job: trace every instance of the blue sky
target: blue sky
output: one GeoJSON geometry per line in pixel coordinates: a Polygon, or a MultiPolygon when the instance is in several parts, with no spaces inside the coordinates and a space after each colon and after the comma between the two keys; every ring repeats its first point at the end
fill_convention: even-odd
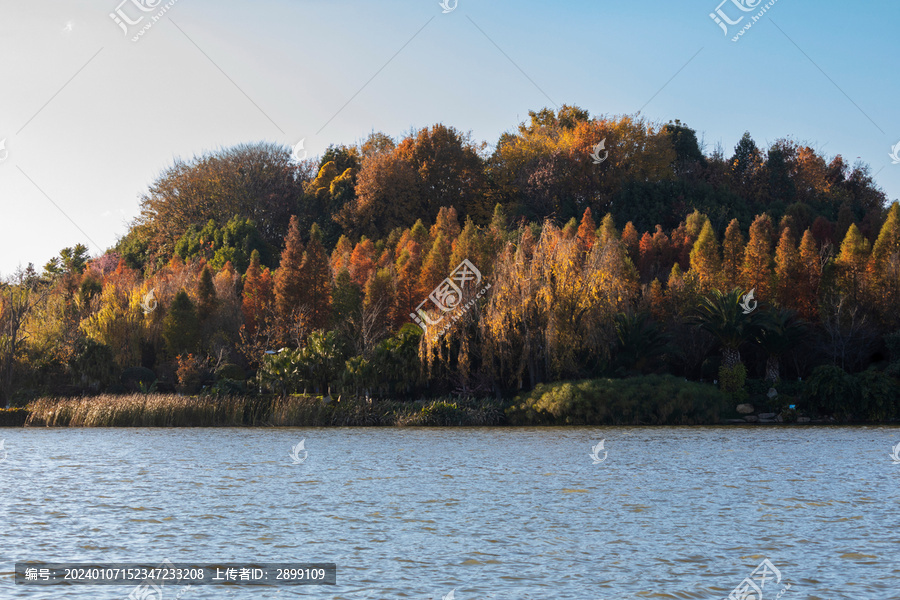
{"type": "MultiPolygon", "coordinates": [[[[890,200],[900,198],[900,165],[892,165],[888,153],[900,140],[900,80],[894,76],[900,42],[894,28],[900,20],[900,3],[779,0],[735,43],[709,18],[720,0],[573,1],[564,4],[526,0],[459,0],[456,9],[444,15],[437,0],[344,1],[340,0],[179,0],[135,43],[129,39],[149,18],[132,27],[128,37],[110,17],[122,0],[0,0],[0,140],[7,140],[0,164],[0,275],[33,261],[39,267],[63,247],[83,241],[97,254],[115,242],[138,211],[139,196],[172,159],[249,141],[265,140],[293,145],[303,138],[310,155],[320,154],[330,143],[352,143],[377,130],[395,136],[441,121],[492,144],[531,110],[570,102],[599,115],[641,114],[658,122],[679,119],[696,129],[709,151],[721,143],[728,155],[746,129],[761,146],[787,136],[849,160],[868,162],[890,200]]],[[[733,20],[756,12],[742,12],[729,0],[721,8],[733,20]]],[[[142,13],[128,0],[120,8],[131,19],[158,12],[142,13]]]]}

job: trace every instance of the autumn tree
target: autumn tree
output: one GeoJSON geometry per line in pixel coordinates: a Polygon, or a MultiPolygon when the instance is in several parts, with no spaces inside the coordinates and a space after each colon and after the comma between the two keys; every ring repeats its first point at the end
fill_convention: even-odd
{"type": "Polygon", "coordinates": [[[438,231],[436,238],[423,263],[419,280],[419,296],[423,299],[427,297],[438,284],[449,276],[451,267],[449,263],[451,252],[451,246],[444,234],[438,231]]]}
{"type": "Polygon", "coordinates": [[[285,241],[285,246],[282,252],[280,265],[275,275],[274,284],[276,314],[279,322],[279,326],[284,332],[287,340],[286,331],[294,324],[300,314],[305,292],[304,288],[306,284],[303,267],[304,254],[298,219],[292,217],[285,241]]]}
{"type": "Polygon", "coordinates": [[[633,264],[637,266],[640,262],[640,249],[641,237],[631,221],[628,221],[623,230],[621,240],[633,264]]]}
{"type": "MultiPolygon", "coordinates": [[[[597,238],[596,231],[597,227],[592,217],[590,208],[586,208],[576,234],[580,247],[586,252],[591,250],[597,238]]],[[[604,218],[604,224],[607,222],[604,218]]]]}
{"type": "Polygon", "coordinates": [[[820,283],[822,275],[822,265],[816,241],[810,229],[804,232],[799,249],[799,265],[800,277],[796,291],[797,297],[797,303],[801,316],[807,319],[813,319],[818,311],[818,300],[820,283]]]}
{"type": "Polygon", "coordinates": [[[300,270],[300,279],[303,283],[300,296],[300,305],[306,309],[309,321],[309,326],[313,329],[325,329],[330,321],[331,311],[331,302],[332,276],[330,268],[330,262],[322,244],[322,233],[314,223],[310,232],[310,238],[300,270]]]}
{"type": "Polygon", "coordinates": [[[756,298],[766,301],[771,301],[773,288],[772,275],[772,258],[771,249],[772,227],[771,219],[766,213],[756,217],[750,229],[750,238],[746,248],[742,272],[742,283],[745,290],[756,289],[756,298]]]}
{"type": "Polygon", "coordinates": [[[843,292],[849,295],[854,305],[864,298],[866,281],[866,269],[869,258],[870,244],[861,234],[856,224],[852,224],[849,228],[840,248],[840,252],[835,261],[838,271],[838,283],[843,292]]]}
{"type": "Polygon", "coordinates": [[[745,248],[745,242],[737,219],[733,219],[729,224],[726,230],[723,245],[723,251],[722,272],[724,287],[726,291],[737,288],[740,284],[744,260],[745,248]]]}
{"type": "Polygon", "coordinates": [[[721,280],[721,271],[722,263],[719,253],[718,244],[710,221],[706,220],[690,254],[690,262],[691,268],[697,275],[701,291],[708,292],[718,287],[721,280]]]}
{"type": "Polygon", "coordinates": [[[249,334],[254,335],[265,322],[269,315],[274,302],[274,293],[272,277],[269,269],[261,266],[259,253],[255,250],[251,256],[251,261],[244,278],[243,287],[242,310],[246,327],[249,334]]]}
{"type": "Polygon", "coordinates": [[[874,302],[883,318],[887,317],[894,312],[895,304],[900,295],[900,203],[894,202],[890,209],[873,247],[868,269],[874,302]]]}
{"type": "Polygon", "coordinates": [[[423,213],[419,206],[423,185],[414,165],[405,157],[396,152],[377,154],[365,160],[357,177],[356,197],[342,208],[336,218],[345,230],[354,235],[367,235],[373,237],[379,237],[386,234],[395,227],[409,225],[410,216],[423,213]]]}
{"type": "Polygon", "coordinates": [[[786,226],[782,231],[775,253],[775,296],[781,306],[786,307],[798,308],[797,286],[802,274],[800,267],[800,258],[791,229],[786,226]]]}
{"type": "Polygon", "coordinates": [[[364,236],[355,246],[349,260],[348,268],[352,281],[361,287],[364,286],[376,269],[375,258],[375,247],[373,242],[364,236]]]}
{"type": "Polygon", "coordinates": [[[213,152],[187,160],[178,159],[155,180],[141,200],[141,212],[127,238],[124,245],[145,244],[146,248],[143,252],[150,256],[170,256],[176,242],[191,226],[202,227],[212,220],[223,225],[236,215],[256,222],[263,237],[269,244],[278,245],[285,233],[286,224],[302,191],[303,176],[298,177],[298,171],[291,158],[291,148],[262,143],[242,145],[213,152]]]}

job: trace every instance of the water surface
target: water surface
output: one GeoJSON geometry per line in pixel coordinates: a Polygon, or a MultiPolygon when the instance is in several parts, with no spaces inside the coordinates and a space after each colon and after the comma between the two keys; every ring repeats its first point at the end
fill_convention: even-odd
{"type": "MultiPolygon", "coordinates": [[[[0,429],[8,454],[0,469],[0,598],[124,599],[132,589],[126,586],[16,587],[11,577],[15,561],[78,562],[334,562],[339,566],[336,587],[195,587],[182,591],[181,599],[205,598],[440,599],[454,590],[454,599],[723,599],[767,557],[782,572],[782,582],[766,584],[764,599],[770,600],[789,583],[783,599],[872,600],[900,598],[900,465],[891,462],[891,447],[900,441],[900,428],[702,427],[694,428],[514,428],[438,429],[413,428],[177,429],[0,429]],[[302,438],[309,456],[297,466],[288,454],[302,438]],[[588,454],[602,438],[607,458],[597,465],[588,454]]],[[[164,600],[174,600],[181,588],[166,585],[164,600]]]]}

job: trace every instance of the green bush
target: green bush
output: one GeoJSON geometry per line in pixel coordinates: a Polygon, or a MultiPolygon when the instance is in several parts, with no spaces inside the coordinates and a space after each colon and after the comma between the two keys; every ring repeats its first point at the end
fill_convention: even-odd
{"type": "Polygon", "coordinates": [[[598,425],[630,425],[703,424],[716,423],[721,412],[728,409],[728,400],[724,394],[711,385],[692,382],[669,375],[652,375],[622,380],[600,379],[539,385],[531,393],[516,399],[514,406],[507,411],[511,422],[518,424],[598,425]]]}
{"type": "Polygon", "coordinates": [[[815,415],[830,415],[839,420],[847,420],[855,412],[859,411],[862,391],[860,382],[840,368],[835,366],[820,366],[815,369],[806,384],[803,395],[803,409],[815,415]]]}
{"type": "Polygon", "coordinates": [[[871,369],[854,376],[860,386],[860,404],[857,415],[860,418],[870,421],[877,421],[882,422],[894,419],[898,416],[898,410],[900,403],[900,387],[895,380],[882,372],[871,369]]]}
{"type": "Polygon", "coordinates": [[[730,368],[723,365],[719,369],[719,374],[720,388],[728,397],[733,405],[736,405],[746,401],[748,397],[748,393],[744,386],[747,379],[747,372],[746,367],[739,363],[730,368]]]}
{"type": "Polygon", "coordinates": [[[455,402],[437,401],[422,408],[420,424],[425,425],[441,426],[458,425],[462,424],[465,418],[465,413],[455,402]]]}

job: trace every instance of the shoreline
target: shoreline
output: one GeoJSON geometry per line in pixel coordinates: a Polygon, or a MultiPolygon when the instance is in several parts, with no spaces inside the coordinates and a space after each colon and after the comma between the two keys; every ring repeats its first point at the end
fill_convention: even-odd
{"type": "Polygon", "coordinates": [[[376,400],[360,398],[324,398],[320,396],[238,396],[228,397],[133,394],[124,396],[105,396],[70,398],[47,398],[34,401],[27,406],[0,410],[0,428],[256,428],[325,427],[585,427],[681,427],[712,426],[731,427],[754,426],[871,426],[900,425],[898,421],[862,422],[840,422],[831,417],[813,418],[795,414],[788,423],[772,413],[740,417],[728,411],[712,419],[652,422],[615,415],[593,422],[554,422],[523,418],[517,401],[479,398],[444,398],[409,400],[376,400]]]}

